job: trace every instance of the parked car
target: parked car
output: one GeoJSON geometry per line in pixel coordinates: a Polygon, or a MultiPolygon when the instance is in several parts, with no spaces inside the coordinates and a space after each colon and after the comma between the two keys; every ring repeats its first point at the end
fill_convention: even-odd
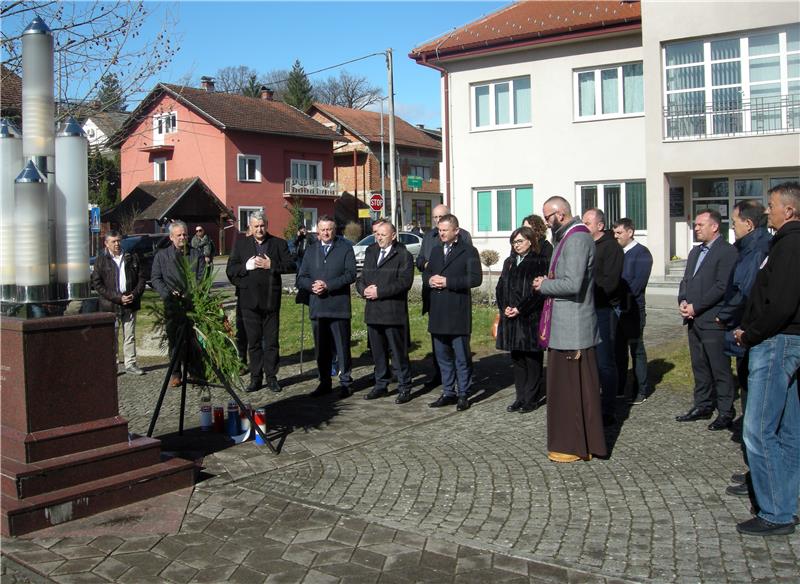
{"type": "Polygon", "coordinates": [[[151,270],[155,253],[160,249],[170,246],[169,234],[165,233],[156,233],[154,234],[132,234],[124,237],[121,243],[123,252],[134,253],[138,255],[140,259],[142,270],[144,274],[148,285],[150,284],[151,270]]]}
{"type": "MultiPolygon", "coordinates": [[[[415,234],[408,232],[398,232],[398,240],[404,244],[415,260],[420,253],[422,238],[415,234]]],[[[363,268],[365,253],[367,247],[375,242],[374,235],[369,235],[354,245],[354,249],[355,257],[358,271],[363,268]]]]}

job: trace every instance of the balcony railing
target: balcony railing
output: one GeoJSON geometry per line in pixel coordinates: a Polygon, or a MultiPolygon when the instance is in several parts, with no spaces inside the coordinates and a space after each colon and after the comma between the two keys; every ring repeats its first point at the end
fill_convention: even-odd
{"type": "Polygon", "coordinates": [[[763,135],[800,132],[800,93],[777,97],[765,98],[757,98],[727,102],[718,101],[710,104],[686,104],[667,106],[663,111],[665,140],[676,140],[763,135]]]}
{"type": "Polygon", "coordinates": [[[334,181],[288,178],[285,181],[284,195],[295,196],[339,197],[339,192],[338,185],[334,181]]]}

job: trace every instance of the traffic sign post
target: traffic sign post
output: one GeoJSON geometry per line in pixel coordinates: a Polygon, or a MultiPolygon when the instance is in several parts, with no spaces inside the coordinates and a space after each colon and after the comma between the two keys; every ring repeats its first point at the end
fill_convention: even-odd
{"type": "Polygon", "coordinates": [[[414,189],[421,189],[423,182],[423,178],[418,176],[407,176],[407,184],[409,188],[414,189]]]}
{"type": "Polygon", "coordinates": [[[371,196],[370,201],[370,208],[374,211],[378,212],[382,210],[384,206],[384,200],[382,195],[376,193],[371,196]]]}

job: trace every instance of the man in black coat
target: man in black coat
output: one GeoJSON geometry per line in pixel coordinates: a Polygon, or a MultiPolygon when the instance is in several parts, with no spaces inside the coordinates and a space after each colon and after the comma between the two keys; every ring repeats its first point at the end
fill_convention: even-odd
{"type": "Polygon", "coordinates": [[[398,380],[398,396],[395,401],[400,404],[410,401],[411,375],[407,344],[408,292],[413,284],[414,266],[413,257],[403,244],[398,242],[395,225],[387,221],[381,221],[374,230],[376,244],[367,248],[362,272],[356,281],[356,290],[366,299],[364,320],[368,328],[368,334],[374,362],[375,386],[364,399],[375,399],[386,395],[391,377],[389,370],[389,353],[391,353],[393,367],[398,380]]]}
{"type": "Polygon", "coordinates": [[[104,243],[105,249],[98,254],[90,280],[93,288],[99,295],[99,311],[114,313],[116,318],[114,339],[115,349],[118,354],[118,331],[121,325],[123,333],[123,353],[126,373],[137,375],[145,375],[144,371],[137,366],[135,333],[136,313],[140,308],[142,295],[145,288],[145,279],[137,254],[123,253],[121,245],[121,234],[116,231],[110,231],[105,234],[104,243]]]}
{"type": "Polygon", "coordinates": [[[710,431],[730,428],[735,415],[734,404],[734,388],[730,358],[724,352],[724,330],[717,324],[716,319],[723,305],[725,292],[738,255],[736,249],[720,236],[721,216],[716,210],[700,210],[696,216],[694,228],[696,239],[702,244],[693,248],[689,255],[684,276],[680,284],[678,300],[680,314],[688,328],[689,348],[695,382],[693,407],[685,414],[676,417],[677,421],[684,422],[710,418],[715,408],[719,411],[718,416],[708,427],[710,431]]]}
{"type": "Polygon", "coordinates": [[[267,221],[262,211],[257,211],[249,215],[249,227],[251,235],[237,241],[229,258],[226,270],[229,281],[236,286],[248,343],[248,353],[250,372],[250,382],[245,391],[252,392],[261,389],[263,377],[271,391],[280,392],[281,388],[277,378],[279,358],[279,328],[281,297],[281,274],[293,272],[294,263],[290,255],[286,241],[267,232],[267,221]]]}
{"type": "Polygon", "coordinates": [[[470,406],[468,399],[472,383],[472,364],[470,342],[472,314],[471,289],[482,284],[482,269],[478,252],[473,246],[459,239],[459,224],[455,215],[447,214],[439,219],[438,231],[442,245],[434,247],[422,278],[430,286],[429,332],[433,338],[435,356],[442,376],[443,394],[429,407],[440,407],[456,403],[459,411],[467,410],[470,406]],[[459,389],[456,393],[456,380],[459,389]]]}
{"type": "Polygon", "coordinates": [[[333,351],[336,350],[342,398],[351,395],[352,369],[350,348],[351,326],[351,310],[350,285],[356,280],[356,264],[352,245],[346,241],[335,238],[336,220],[323,214],[317,221],[317,240],[308,248],[297,276],[296,287],[309,293],[309,306],[316,351],[319,385],[311,394],[315,398],[332,392],[331,370],[333,351]]]}
{"type": "MultiPolygon", "coordinates": [[[[416,259],[416,266],[420,272],[424,273],[434,248],[442,246],[437,225],[443,216],[450,214],[450,210],[446,205],[440,204],[435,207],[432,212],[433,227],[423,235],[419,253],[416,259]]],[[[435,370],[433,375],[425,384],[425,389],[430,390],[441,384],[441,374],[438,363],[435,357],[435,350],[433,362],[435,370]]],[[[430,305],[430,294],[431,290],[425,277],[422,283],[422,315],[428,313],[430,305]]],[[[458,237],[463,244],[472,246],[471,236],[468,231],[460,228],[458,237]]],[[[432,336],[431,338],[432,350],[434,345],[432,336]]]]}

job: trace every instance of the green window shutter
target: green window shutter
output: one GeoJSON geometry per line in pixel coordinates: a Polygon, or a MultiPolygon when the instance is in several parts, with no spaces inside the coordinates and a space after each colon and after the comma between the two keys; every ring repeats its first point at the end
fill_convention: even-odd
{"type": "Polygon", "coordinates": [[[533,191],[532,187],[521,187],[516,189],[516,195],[515,199],[516,207],[516,227],[522,226],[522,222],[525,217],[533,213],[533,191]]]}
{"type": "Polygon", "coordinates": [[[491,203],[491,191],[479,191],[477,194],[477,223],[479,232],[488,232],[492,230],[491,203]]]}
{"type": "Polygon", "coordinates": [[[497,190],[497,231],[510,231],[513,229],[512,224],[512,190],[497,190]]]}
{"type": "Polygon", "coordinates": [[[646,189],[645,182],[625,182],[626,190],[626,207],[627,215],[634,223],[636,230],[647,230],[646,197],[646,189]]]}

